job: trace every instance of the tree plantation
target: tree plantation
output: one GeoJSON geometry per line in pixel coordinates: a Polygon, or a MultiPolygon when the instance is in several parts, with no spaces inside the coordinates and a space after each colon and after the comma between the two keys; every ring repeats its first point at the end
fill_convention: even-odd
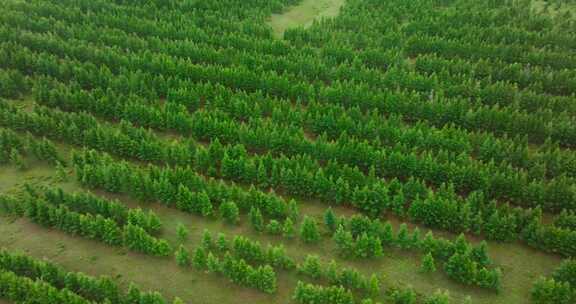
{"type": "Polygon", "coordinates": [[[208,304],[239,303],[268,304],[508,304],[512,303],[573,304],[576,298],[576,3],[571,0],[55,0],[0,0],[0,277],[0,303],[75,304],[208,304]]]}

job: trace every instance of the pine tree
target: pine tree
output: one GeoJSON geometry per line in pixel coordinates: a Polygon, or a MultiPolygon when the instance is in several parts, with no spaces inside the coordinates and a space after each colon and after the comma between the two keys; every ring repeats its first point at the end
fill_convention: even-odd
{"type": "Polygon", "coordinates": [[[217,244],[216,244],[219,251],[224,252],[228,250],[229,250],[229,246],[225,234],[219,232],[217,240],[217,244]]]}
{"type": "Polygon", "coordinates": [[[13,148],[10,153],[10,163],[14,165],[20,170],[26,170],[28,167],[27,163],[25,161],[20,154],[17,149],[13,148]]]}
{"type": "Polygon", "coordinates": [[[302,240],[306,243],[315,243],[319,241],[320,240],[320,236],[317,225],[316,221],[312,218],[308,216],[305,216],[301,227],[300,236],[302,240]]]}
{"type": "Polygon", "coordinates": [[[237,224],[239,221],[239,209],[235,203],[231,201],[227,201],[229,202],[222,203],[220,206],[219,210],[222,217],[227,223],[232,224],[237,224]]]}
{"type": "Polygon", "coordinates": [[[328,208],[324,214],[324,222],[328,229],[332,234],[336,231],[338,221],[335,214],[332,209],[333,208],[328,208]]]}
{"type": "Polygon", "coordinates": [[[273,235],[280,235],[282,232],[282,227],[280,223],[276,220],[271,220],[266,227],[266,232],[273,235]]]}
{"type": "Polygon", "coordinates": [[[189,233],[188,229],[182,223],[178,223],[176,229],[179,242],[184,242],[187,240],[189,233]]]}
{"type": "Polygon", "coordinates": [[[259,232],[263,231],[264,227],[264,220],[262,215],[259,209],[254,207],[252,207],[249,213],[249,216],[251,224],[254,229],[259,232]]]}
{"type": "Polygon", "coordinates": [[[191,261],[189,252],[188,251],[183,245],[180,245],[175,253],[175,256],[176,262],[179,266],[186,267],[190,266],[191,261]]]}
{"type": "Polygon", "coordinates": [[[416,248],[416,249],[420,248],[421,242],[421,235],[420,231],[418,227],[417,227],[413,230],[410,243],[412,248],[416,248]]]}
{"type": "Polygon", "coordinates": [[[201,243],[203,247],[207,250],[209,250],[213,248],[214,246],[213,239],[211,234],[209,230],[205,229],[203,232],[201,243]]]}
{"type": "Polygon", "coordinates": [[[211,252],[209,252],[206,258],[206,267],[210,272],[214,273],[218,273],[222,271],[223,271],[223,266],[220,262],[218,258],[211,252]]]}
{"type": "Polygon", "coordinates": [[[400,226],[397,237],[397,243],[401,249],[409,249],[411,244],[411,242],[409,234],[407,225],[404,223],[400,225],[400,226]]]}
{"type": "Polygon", "coordinates": [[[203,269],[206,268],[207,264],[207,252],[205,248],[203,247],[197,247],[195,250],[194,255],[192,261],[193,266],[199,269],[203,269]]]}
{"type": "Polygon", "coordinates": [[[426,273],[431,273],[436,271],[436,267],[434,258],[431,253],[427,253],[427,254],[423,256],[420,268],[421,272],[426,273]]]}
{"type": "Polygon", "coordinates": [[[450,300],[449,292],[445,291],[437,291],[431,296],[427,298],[424,302],[424,304],[449,304],[450,300]]]}
{"type": "Polygon", "coordinates": [[[287,207],[288,211],[286,212],[288,213],[287,215],[293,222],[297,222],[299,218],[299,208],[297,202],[294,200],[292,199],[288,202],[287,207]]]}
{"type": "Polygon", "coordinates": [[[289,218],[287,218],[284,222],[282,229],[282,233],[285,238],[289,238],[290,239],[294,237],[295,235],[295,228],[293,223],[291,219],[289,218]]]}
{"type": "Polygon", "coordinates": [[[64,182],[68,181],[68,174],[67,169],[63,166],[62,162],[57,162],[56,167],[56,180],[59,182],[64,182]]]}
{"type": "Polygon", "coordinates": [[[175,297],[172,303],[173,304],[185,304],[180,298],[176,297],[175,297]]]}
{"type": "Polygon", "coordinates": [[[298,270],[299,272],[307,275],[315,279],[319,279],[322,275],[320,260],[318,256],[314,255],[307,255],[303,263],[303,264],[298,266],[298,270]]]}
{"type": "Polygon", "coordinates": [[[373,298],[375,298],[379,296],[380,294],[380,281],[376,275],[374,274],[371,275],[369,285],[369,290],[368,295],[373,298]]]}

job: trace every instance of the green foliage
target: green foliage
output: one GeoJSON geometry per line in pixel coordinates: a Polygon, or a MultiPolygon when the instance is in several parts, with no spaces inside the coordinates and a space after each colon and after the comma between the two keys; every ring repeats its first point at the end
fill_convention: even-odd
{"type": "Polygon", "coordinates": [[[316,221],[313,217],[305,216],[302,224],[300,230],[300,239],[306,243],[317,243],[320,239],[320,235],[316,221]]]}
{"type": "Polygon", "coordinates": [[[178,223],[176,227],[176,231],[178,239],[181,242],[185,242],[188,238],[189,232],[185,225],[181,224],[183,223],[178,223]]]}
{"type": "Polygon", "coordinates": [[[225,202],[221,204],[219,208],[220,214],[225,221],[230,224],[237,224],[239,221],[239,210],[237,206],[234,202],[228,201],[230,202],[225,202]]]}
{"type": "Polygon", "coordinates": [[[295,228],[293,223],[291,219],[289,218],[287,218],[284,223],[282,227],[282,235],[286,238],[292,239],[295,235],[295,228]]]}
{"type": "Polygon", "coordinates": [[[558,282],[554,279],[540,278],[535,282],[531,292],[532,299],[533,303],[540,304],[568,304],[573,302],[575,296],[573,291],[570,286],[567,282],[558,282]]]}
{"type": "Polygon", "coordinates": [[[264,220],[262,214],[258,208],[251,207],[249,214],[250,222],[252,226],[256,231],[260,232],[264,230],[264,220]]]}
{"type": "Polygon", "coordinates": [[[434,258],[431,253],[427,253],[427,254],[423,256],[422,261],[420,266],[420,270],[424,273],[431,273],[436,271],[436,266],[434,258]]]}
{"type": "Polygon", "coordinates": [[[186,267],[190,266],[191,264],[191,258],[189,253],[187,249],[182,245],[180,245],[175,252],[175,256],[176,262],[179,266],[186,267]]]}
{"type": "Polygon", "coordinates": [[[298,271],[311,277],[315,279],[319,279],[322,275],[321,265],[319,257],[315,255],[307,255],[304,261],[301,265],[298,266],[298,271]]]}

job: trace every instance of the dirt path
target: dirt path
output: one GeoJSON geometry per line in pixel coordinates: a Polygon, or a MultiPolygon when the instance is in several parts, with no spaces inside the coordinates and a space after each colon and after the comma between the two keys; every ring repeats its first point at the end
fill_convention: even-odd
{"type": "Polygon", "coordinates": [[[341,7],[343,6],[346,0],[304,0],[298,5],[290,8],[282,14],[273,14],[268,22],[273,28],[275,36],[279,38],[283,37],[283,34],[286,29],[301,26],[307,27],[311,25],[315,19],[320,19],[324,17],[334,17],[338,15],[341,7]]]}

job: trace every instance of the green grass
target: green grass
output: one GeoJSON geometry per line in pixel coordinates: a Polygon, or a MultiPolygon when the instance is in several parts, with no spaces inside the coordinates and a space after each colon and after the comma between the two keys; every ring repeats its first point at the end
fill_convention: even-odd
{"type": "Polygon", "coordinates": [[[328,18],[337,16],[339,13],[340,7],[344,5],[345,0],[303,0],[299,5],[289,8],[283,14],[273,14],[270,19],[269,23],[273,29],[275,37],[282,38],[285,30],[290,28],[299,27],[308,27],[312,25],[313,21],[321,18],[328,17],[328,18]]]}

